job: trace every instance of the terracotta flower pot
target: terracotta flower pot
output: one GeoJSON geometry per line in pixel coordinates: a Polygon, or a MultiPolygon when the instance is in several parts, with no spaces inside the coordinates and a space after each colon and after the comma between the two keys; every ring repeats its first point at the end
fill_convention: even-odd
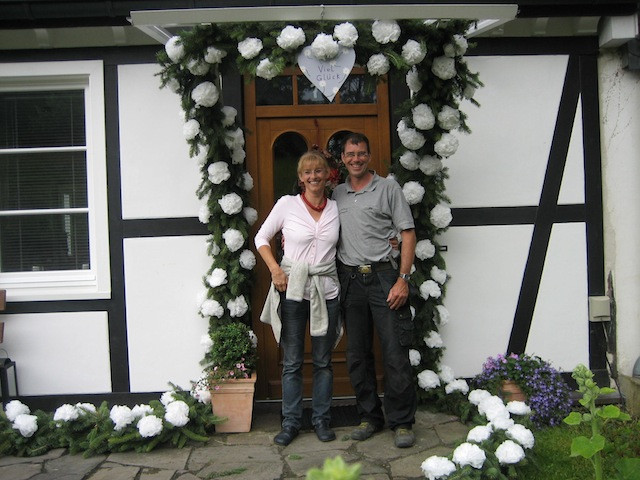
{"type": "Polygon", "coordinates": [[[518,401],[527,402],[527,396],[517,384],[514,380],[503,380],[501,386],[500,395],[505,402],[514,401],[518,401]]]}
{"type": "Polygon", "coordinates": [[[255,386],[257,378],[256,371],[247,379],[235,379],[227,380],[218,385],[219,389],[211,389],[211,397],[212,411],[217,417],[226,418],[227,420],[215,426],[216,432],[237,433],[250,431],[251,427],[255,386]]]}

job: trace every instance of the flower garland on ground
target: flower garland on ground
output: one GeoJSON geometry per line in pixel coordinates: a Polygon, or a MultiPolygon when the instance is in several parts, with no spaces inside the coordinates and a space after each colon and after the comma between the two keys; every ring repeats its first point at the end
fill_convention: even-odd
{"type": "Polygon", "coordinates": [[[198,26],[170,39],[159,56],[161,84],[180,95],[184,122],[183,131],[193,159],[201,166],[202,180],[197,193],[202,202],[198,218],[210,229],[209,252],[213,261],[203,280],[206,288],[200,303],[200,315],[209,320],[209,338],[219,325],[235,321],[250,323],[249,302],[251,272],[257,261],[250,249],[249,228],[257,220],[257,212],[247,204],[253,181],[245,166],[244,133],[236,118],[237,110],[223,104],[220,70],[233,63],[243,75],[272,79],[296,62],[300,52],[330,63],[343,49],[354,49],[357,64],[366,67],[365,79],[373,84],[386,75],[403,76],[412,95],[400,108],[401,119],[396,129],[402,145],[395,153],[391,172],[402,187],[414,215],[418,240],[412,282],[418,292],[411,300],[416,328],[410,359],[415,369],[421,400],[433,399],[446,403],[447,394],[456,393],[461,397],[469,391],[465,380],[456,380],[451,368],[439,364],[444,345],[437,328],[449,321],[449,314],[443,302],[448,277],[436,236],[447,229],[452,219],[444,184],[447,174],[446,163],[459,146],[455,131],[469,132],[465,115],[458,107],[465,98],[474,104],[473,93],[481,84],[476,73],[470,72],[464,58],[468,45],[464,35],[473,22],[463,20],[432,20],[376,21],[352,22],[301,22],[294,24],[268,22],[198,26]]]}
{"type": "Polygon", "coordinates": [[[18,400],[9,401],[4,411],[0,411],[0,455],[31,456],[41,455],[54,448],[68,448],[71,454],[82,453],[86,456],[131,450],[139,452],[148,452],[161,445],[168,444],[181,448],[188,442],[206,442],[215,424],[223,420],[213,415],[207,398],[202,396],[198,398],[186,391],[175,388],[162,394],[159,400],[153,400],[147,404],[139,404],[131,408],[125,405],[115,405],[110,408],[105,401],[98,407],[90,403],[65,404],[57,408],[53,414],[38,410],[32,413],[29,407],[18,400]]]}

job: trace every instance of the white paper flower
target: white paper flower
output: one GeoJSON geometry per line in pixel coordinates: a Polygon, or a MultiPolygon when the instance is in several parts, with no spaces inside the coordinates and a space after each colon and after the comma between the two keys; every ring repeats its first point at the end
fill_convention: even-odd
{"type": "Polygon", "coordinates": [[[234,150],[243,147],[245,143],[244,138],[244,134],[241,128],[239,127],[234,130],[226,130],[224,139],[226,147],[230,150],[234,150]]]}
{"type": "Polygon", "coordinates": [[[420,91],[422,87],[422,83],[419,78],[419,74],[418,70],[413,66],[412,69],[407,72],[406,77],[406,81],[407,85],[411,92],[415,93],[420,91]]]}
{"type": "Polygon", "coordinates": [[[192,391],[192,397],[199,401],[199,403],[208,404],[212,403],[211,402],[211,394],[209,389],[207,388],[203,388],[199,389],[196,389],[192,391]]]}
{"type": "Polygon", "coordinates": [[[356,27],[352,24],[348,22],[343,23],[339,24],[334,27],[333,35],[338,41],[339,45],[345,47],[349,48],[355,46],[356,43],[359,36],[356,27]]]}
{"type": "Polygon", "coordinates": [[[165,46],[165,50],[167,54],[173,63],[177,63],[181,60],[184,55],[184,48],[181,42],[181,38],[178,36],[173,36],[166,42],[165,46]]]}
{"type": "Polygon", "coordinates": [[[311,52],[314,57],[319,60],[330,60],[338,55],[340,48],[337,41],[335,41],[331,35],[324,33],[319,33],[313,41],[310,47],[311,52]]]}
{"type": "Polygon", "coordinates": [[[86,402],[80,402],[75,404],[76,409],[81,417],[86,415],[90,413],[96,413],[97,411],[96,407],[94,404],[86,402]]]}
{"type": "Polygon", "coordinates": [[[439,56],[441,57],[436,57],[433,61],[431,70],[434,75],[443,80],[448,80],[454,77],[457,73],[455,67],[455,60],[452,58],[444,56],[439,56]]]}
{"type": "Polygon", "coordinates": [[[252,177],[249,172],[244,172],[240,177],[237,183],[237,185],[241,188],[246,191],[248,191],[252,190],[254,186],[254,182],[252,177]]]}
{"type": "Polygon", "coordinates": [[[239,230],[230,228],[222,234],[223,238],[228,249],[232,252],[239,250],[244,244],[245,240],[242,234],[239,230]]]}
{"type": "Polygon", "coordinates": [[[247,38],[242,41],[238,43],[238,50],[242,57],[248,60],[253,58],[257,56],[263,48],[263,44],[261,40],[257,38],[247,38]]]}
{"type": "Polygon", "coordinates": [[[433,257],[435,254],[435,247],[432,242],[428,239],[424,239],[417,242],[415,250],[415,255],[421,260],[426,260],[433,257]]]}
{"type": "Polygon", "coordinates": [[[409,356],[410,364],[413,366],[418,366],[420,363],[421,359],[421,355],[419,351],[414,349],[410,349],[409,352],[409,356]]]}
{"type": "MultiPolygon", "coordinates": [[[[209,244],[210,255],[214,257],[218,255],[220,252],[220,248],[213,238],[213,236],[209,236],[208,242],[209,244]]],[[[206,297],[206,291],[205,293],[205,299],[206,297]]]]}
{"type": "Polygon", "coordinates": [[[198,76],[202,76],[206,75],[209,70],[210,66],[207,62],[194,59],[187,62],[187,68],[193,75],[198,76]]]}
{"type": "Polygon", "coordinates": [[[407,170],[414,171],[418,169],[420,160],[418,155],[414,152],[410,151],[406,151],[400,156],[399,160],[400,164],[407,170]]]}
{"type": "Polygon", "coordinates": [[[480,402],[486,398],[491,397],[491,393],[486,390],[482,389],[474,389],[469,393],[468,398],[469,402],[476,406],[480,404],[480,402]]]}
{"type": "Polygon", "coordinates": [[[200,132],[200,125],[198,121],[194,119],[191,119],[184,123],[183,128],[183,135],[186,140],[191,140],[197,136],[200,132]]]}
{"type": "Polygon", "coordinates": [[[449,321],[450,314],[449,313],[448,309],[442,305],[438,305],[436,306],[436,310],[434,313],[434,321],[435,321],[440,325],[446,325],[449,321]]]}
{"type": "Polygon", "coordinates": [[[211,82],[206,81],[201,83],[192,90],[191,97],[197,106],[210,107],[216,104],[219,98],[219,91],[217,87],[211,82]]]}
{"type": "Polygon", "coordinates": [[[209,317],[214,316],[218,318],[222,316],[224,312],[223,308],[218,301],[212,299],[208,299],[203,302],[201,306],[200,311],[204,317],[209,317]]]}
{"type": "Polygon", "coordinates": [[[449,366],[441,364],[440,365],[438,374],[440,378],[445,384],[451,382],[456,379],[455,378],[454,370],[449,366]]]}
{"type": "Polygon", "coordinates": [[[258,77],[270,80],[277,76],[279,72],[277,65],[272,62],[267,58],[260,61],[256,68],[256,74],[258,77]]]}
{"type": "Polygon", "coordinates": [[[468,384],[465,379],[457,379],[448,383],[445,387],[445,393],[449,394],[453,392],[458,391],[465,395],[469,392],[469,388],[468,384]]]}
{"type": "Polygon", "coordinates": [[[397,22],[393,20],[375,20],[372,25],[372,34],[374,38],[378,43],[383,44],[392,43],[397,41],[401,32],[400,28],[397,22]]]}
{"type": "Polygon", "coordinates": [[[169,404],[173,402],[178,400],[178,398],[176,398],[175,393],[174,391],[164,391],[160,398],[160,402],[166,407],[169,404]]]}
{"type": "Polygon", "coordinates": [[[507,403],[506,407],[509,412],[514,415],[528,415],[531,413],[531,409],[525,402],[519,401],[511,401],[507,403]]]}
{"type": "Polygon", "coordinates": [[[440,229],[445,228],[451,223],[452,219],[451,209],[444,205],[439,204],[432,209],[430,213],[430,221],[436,228],[440,229]]]}
{"type": "Polygon", "coordinates": [[[156,436],[161,433],[163,428],[162,421],[160,418],[154,415],[143,416],[138,422],[136,426],[141,437],[148,438],[156,436]]]}
{"type": "Polygon", "coordinates": [[[254,224],[257,220],[258,216],[257,210],[251,207],[246,207],[244,208],[243,209],[243,214],[250,226],[254,224]]]}
{"type": "Polygon", "coordinates": [[[507,416],[502,415],[498,415],[497,417],[491,420],[491,424],[494,430],[506,430],[510,428],[515,425],[514,420],[507,416]]]}
{"type": "Polygon", "coordinates": [[[402,50],[402,57],[408,65],[412,66],[417,64],[421,62],[425,57],[427,52],[426,47],[420,43],[414,40],[410,39],[403,45],[402,50]]]}
{"type": "Polygon", "coordinates": [[[243,207],[243,203],[240,196],[234,192],[223,195],[218,201],[219,205],[220,205],[224,213],[228,215],[234,215],[241,212],[243,207]]]}
{"type": "Polygon", "coordinates": [[[460,445],[454,450],[452,458],[454,462],[461,466],[469,465],[477,469],[481,469],[486,459],[486,453],[476,445],[466,442],[460,445]]]}
{"type": "Polygon", "coordinates": [[[229,168],[227,163],[223,161],[217,161],[209,165],[207,169],[209,181],[215,184],[219,184],[229,179],[231,175],[229,168]]]}
{"type": "Polygon", "coordinates": [[[227,305],[227,309],[229,310],[231,317],[242,317],[248,310],[248,305],[244,297],[242,295],[228,301],[227,305]]]}
{"type": "Polygon", "coordinates": [[[165,85],[167,87],[174,93],[179,93],[181,86],[177,79],[173,78],[169,78],[171,79],[168,79],[165,85]]]}
{"type": "Polygon", "coordinates": [[[456,470],[455,464],[452,461],[445,457],[439,456],[431,456],[424,461],[421,465],[421,468],[425,476],[429,480],[445,479],[456,470]]]}
{"type": "Polygon", "coordinates": [[[26,438],[30,437],[38,430],[37,419],[36,415],[23,414],[19,414],[15,419],[12,424],[12,428],[19,430],[21,435],[26,438]]]}
{"type": "Polygon", "coordinates": [[[388,59],[382,52],[377,54],[373,54],[369,59],[366,65],[368,72],[372,75],[378,75],[376,76],[384,75],[388,72],[390,68],[390,64],[388,59]]]}
{"type": "Polygon", "coordinates": [[[9,421],[13,422],[19,415],[25,414],[25,415],[30,413],[29,407],[18,400],[12,400],[6,405],[5,410],[6,415],[9,421]]]}
{"type": "MultiPolygon", "coordinates": [[[[486,416],[487,411],[496,408],[502,408],[506,410],[504,403],[498,396],[489,394],[488,396],[483,394],[479,399],[479,401],[477,404],[479,413],[486,416]]],[[[475,390],[470,393],[475,392],[475,390]]]]}
{"type": "Polygon", "coordinates": [[[493,430],[491,424],[481,425],[476,426],[469,431],[466,440],[468,442],[482,443],[484,441],[490,438],[493,430]]]}
{"type": "Polygon", "coordinates": [[[434,151],[439,155],[446,158],[454,154],[457,150],[459,145],[459,141],[453,134],[447,133],[443,133],[441,137],[434,145],[434,151]]]}
{"type": "Polygon", "coordinates": [[[252,331],[254,330],[249,330],[249,332],[248,334],[253,347],[253,348],[257,348],[258,343],[258,339],[256,334],[252,331]]]}
{"type": "Polygon", "coordinates": [[[511,439],[517,442],[524,448],[529,449],[533,448],[535,443],[535,439],[533,433],[527,428],[523,425],[519,424],[515,424],[506,430],[506,435],[511,439]]]}
{"type": "Polygon", "coordinates": [[[242,268],[249,270],[251,270],[255,267],[256,263],[256,258],[251,250],[244,250],[239,257],[239,262],[242,268]]]}
{"type": "Polygon", "coordinates": [[[164,419],[168,422],[177,427],[181,427],[185,425],[189,422],[189,407],[183,400],[178,400],[167,404],[164,419]]]}
{"type": "Polygon", "coordinates": [[[207,145],[203,145],[199,144],[198,148],[199,146],[198,153],[193,156],[193,157],[196,161],[197,164],[202,166],[206,163],[208,156],[209,152],[209,148],[207,145]]]}
{"type": "Polygon", "coordinates": [[[407,181],[402,188],[403,193],[409,205],[414,205],[420,203],[424,197],[425,191],[424,187],[419,183],[415,181],[407,181]]]}
{"type": "Polygon", "coordinates": [[[118,405],[114,405],[110,411],[110,418],[114,424],[114,430],[119,431],[123,429],[134,421],[134,417],[131,410],[128,406],[118,405]]]}
{"type": "Polygon", "coordinates": [[[398,124],[397,129],[398,134],[402,144],[406,148],[410,150],[417,150],[421,148],[426,141],[425,137],[419,132],[415,129],[407,126],[405,121],[401,120],[398,124]]]}
{"type": "Polygon", "coordinates": [[[74,405],[64,404],[57,408],[54,414],[53,421],[62,421],[67,422],[75,420],[79,417],[79,413],[77,409],[74,405]]]}
{"type": "Polygon", "coordinates": [[[233,125],[235,121],[237,115],[237,111],[234,107],[230,106],[224,106],[221,110],[224,116],[221,122],[224,127],[229,127],[233,125]]]}
{"type": "Polygon", "coordinates": [[[442,285],[446,282],[447,278],[447,274],[445,270],[439,269],[437,266],[433,265],[430,271],[430,274],[431,278],[437,282],[442,285]]]}
{"type": "Polygon", "coordinates": [[[506,440],[501,444],[499,445],[495,452],[497,458],[501,465],[505,465],[514,464],[518,463],[525,458],[525,453],[522,447],[516,443],[511,440],[506,440]]]}
{"type": "Polygon", "coordinates": [[[429,130],[433,128],[436,120],[432,110],[428,105],[424,104],[420,104],[412,109],[413,118],[413,122],[416,128],[423,130],[429,130]]]}
{"type": "Polygon", "coordinates": [[[219,49],[213,46],[209,46],[206,51],[204,59],[207,63],[213,64],[217,64],[221,63],[222,59],[227,56],[227,51],[219,49]]]}
{"type": "Polygon", "coordinates": [[[434,175],[441,171],[443,167],[442,161],[438,158],[430,155],[426,155],[422,157],[419,163],[419,168],[425,175],[430,176],[434,175]]]}
{"type": "Polygon", "coordinates": [[[150,405],[146,404],[136,404],[131,410],[132,416],[136,419],[140,419],[148,415],[153,414],[153,409],[150,405]]]}
{"type": "Polygon", "coordinates": [[[462,95],[463,93],[463,97],[469,99],[473,98],[474,95],[476,91],[476,88],[471,85],[467,85],[464,89],[462,95]]]}
{"type": "Polygon", "coordinates": [[[208,334],[203,334],[201,337],[200,342],[201,346],[203,346],[205,351],[209,351],[212,347],[213,345],[213,341],[210,335],[208,334]]]}
{"type": "Polygon", "coordinates": [[[423,339],[428,348],[441,348],[444,344],[443,340],[438,332],[432,329],[423,339]]]}
{"type": "Polygon", "coordinates": [[[245,150],[241,147],[237,148],[233,148],[231,155],[232,163],[235,164],[242,164],[246,158],[246,154],[245,150]]]}
{"type": "Polygon", "coordinates": [[[207,283],[213,288],[223,285],[227,283],[227,273],[225,269],[219,268],[215,268],[212,272],[207,278],[207,283]]]}
{"type": "Polygon", "coordinates": [[[420,294],[423,299],[427,300],[431,297],[435,298],[439,298],[441,295],[441,290],[438,284],[432,280],[427,280],[421,284],[419,288],[420,294]]]}
{"type": "Polygon", "coordinates": [[[445,56],[448,57],[452,58],[456,56],[456,52],[455,47],[452,43],[448,43],[443,46],[443,51],[445,56]]]}
{"type": "Polygon", "coordinates": [[[435,388],[440,386],[440,379],[436,373],[431,370],[424,370],[417,375],[419,387],[426,390],[435,388]]]}
{"type": "Polygon", "coordinates": [[[452,130],[458,128],[460,125],[460,113],[458,109],[455,109],[447,105],[445,105],[438,114],[438,125],[445,130],[452,130]]]}
{"type": "Polygon", "coordinates": [[[204,224],[208,223],[211,216],[211,214],[209,208],[207,204],[202,204],[199,208],[198,217],[200,222],[204,224]]]}
{"type": "Polygon", "coordinates": [[[465,54],[468,48],[468,43],[466,38],[461,35],[457,34],[453,36],[452,42],[444,45],[443,49],[446,56],[449,57],[461,56],[465,54]]]}
{"type": "Polygon", "coordinates": [[[305,34],[302,28],[296,27],[291,25],[287,25],[282,29],[280,33],[276,39],[277,44],[285,51],[290,51],[294,50],[303,45],[306,39],[305,34]]]}

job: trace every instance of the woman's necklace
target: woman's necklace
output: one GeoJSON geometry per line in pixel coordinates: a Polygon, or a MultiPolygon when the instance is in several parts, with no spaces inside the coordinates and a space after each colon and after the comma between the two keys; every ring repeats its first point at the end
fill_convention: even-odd
{"type": "Polygon", "coordinates": [[[310,203],[306,197],[304,193],[301,193],[301,198],[302,196],[303,201],[307,206],[315,211],[319,212],[323,211],[327,204],[327,197],[323,195],[323,200],[321,204],[318,206],[316,206],[310,203]]]}

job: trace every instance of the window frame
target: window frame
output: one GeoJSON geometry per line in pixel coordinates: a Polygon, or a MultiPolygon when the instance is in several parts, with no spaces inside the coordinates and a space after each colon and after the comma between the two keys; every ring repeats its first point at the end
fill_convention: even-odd
{"type": "Polygon", "coordinates": [[[104,92],[104,68],[102,60],[89,61],[71,61],[3,64],[0,76],[0,91],[13,91],[83,89],[85,93],[85,113],[87,190],[90,268],[86,270],[15,272],[0,273],[0,289],[7,289],[7,301],[35,301],[97,299],[110,298],[111,294],[109,255],[105,117],[104,92]]]}

